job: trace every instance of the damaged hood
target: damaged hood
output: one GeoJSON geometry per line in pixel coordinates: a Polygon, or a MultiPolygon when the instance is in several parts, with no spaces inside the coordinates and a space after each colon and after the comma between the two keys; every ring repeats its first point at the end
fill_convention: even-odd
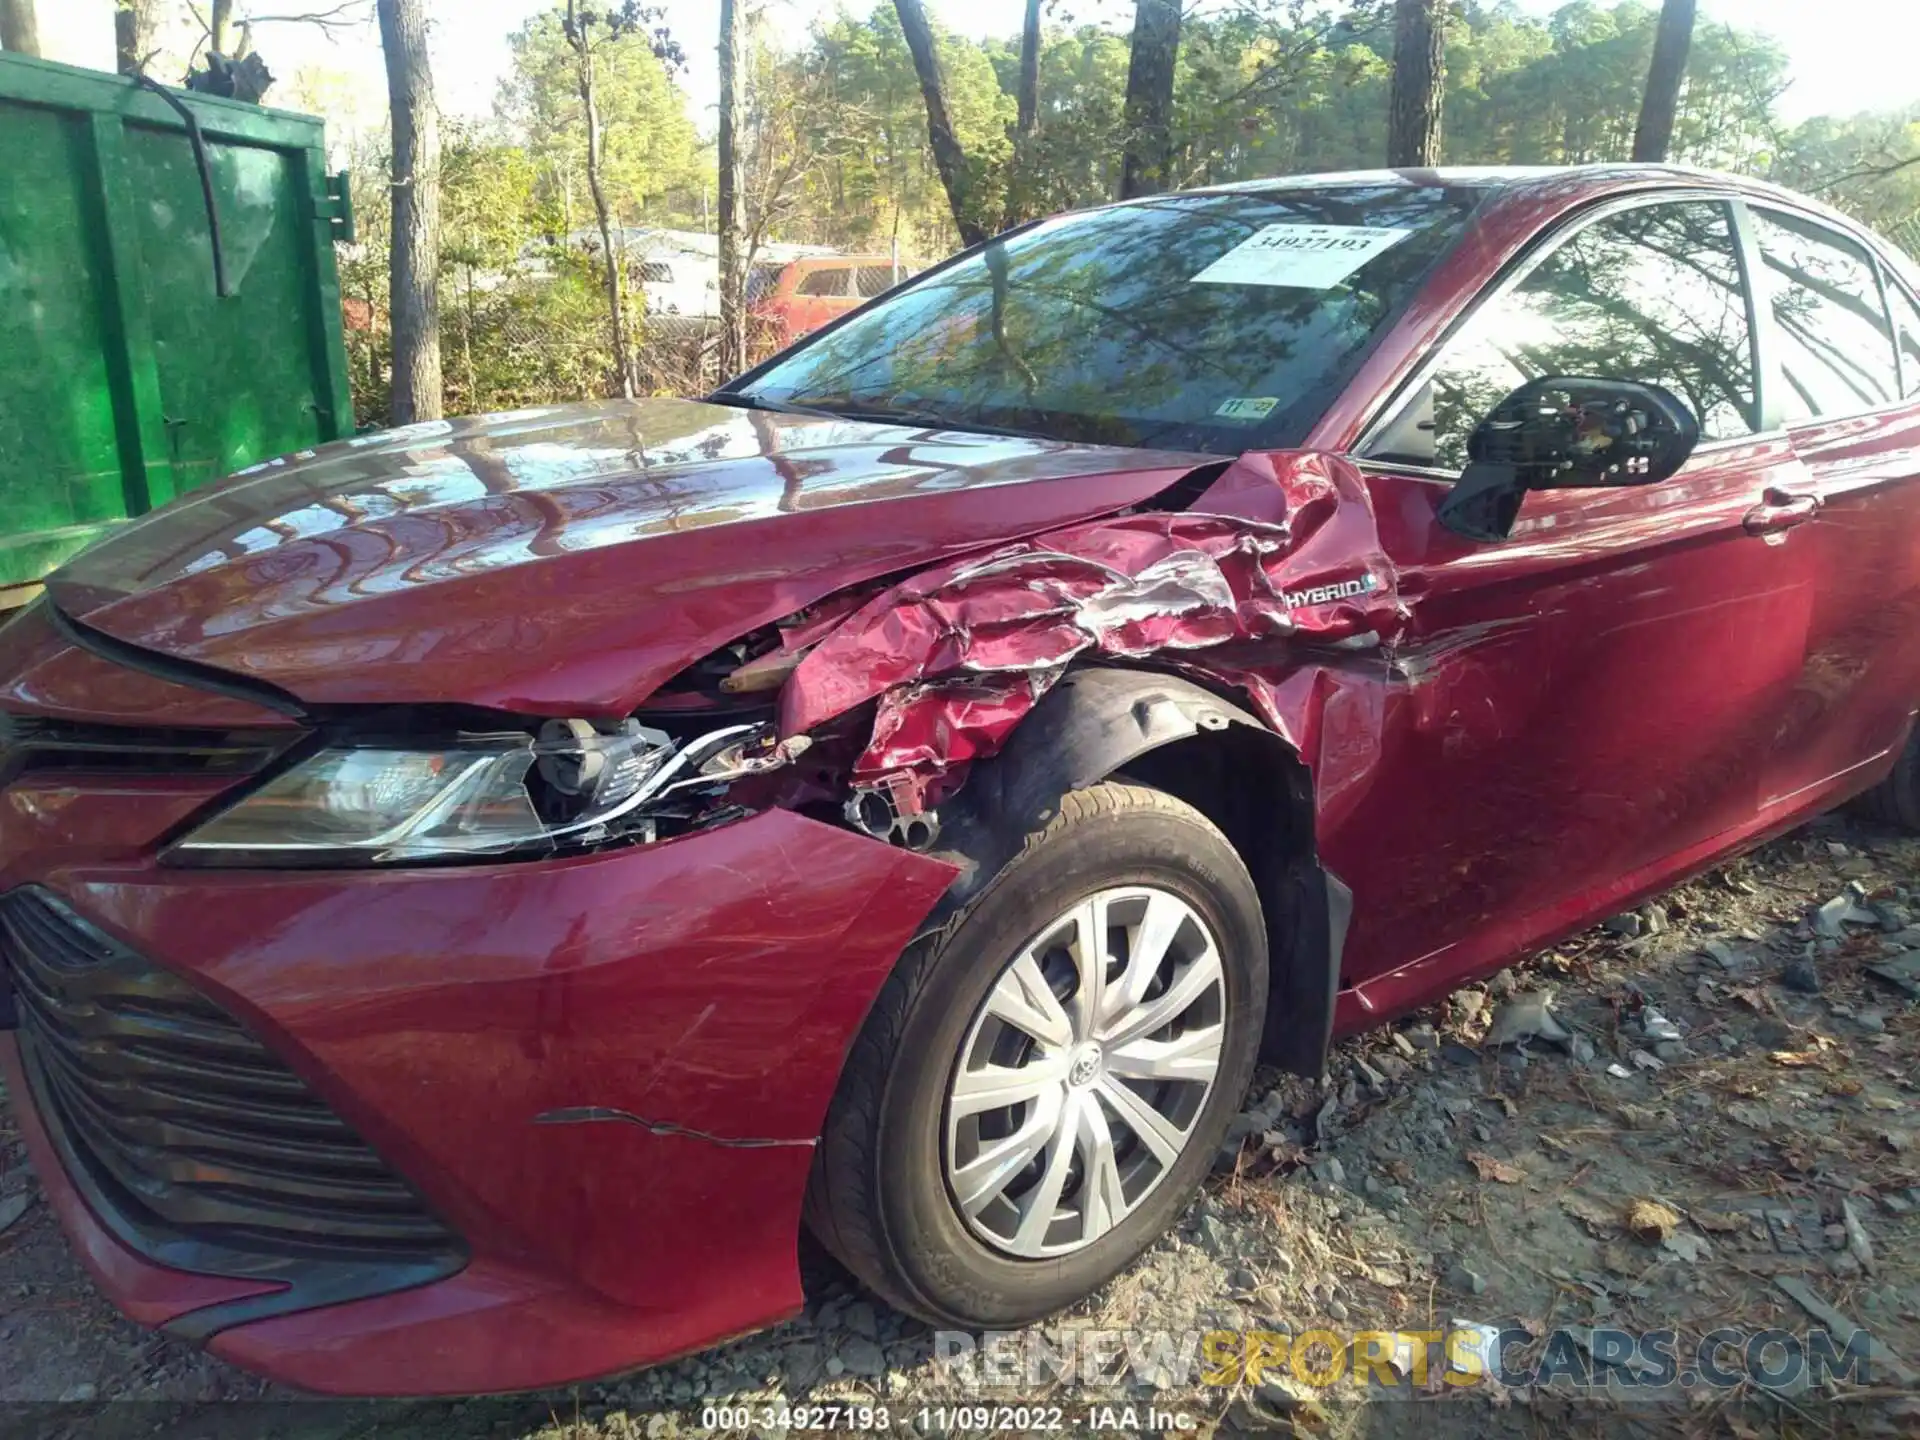
{"type": "Polygon", "coordinates": [[[457,702],[534,713],[623,713],[704,653],[847,586],[1117,511],[1148,498],[1212,456],[1108,448],[749,411],[697,402],[660,400],[544,408],[391,430],[256,465],[126,526],[48,580],[53,603],[86,625],[133,645],[271,684],[310,704],[457,702]]]}

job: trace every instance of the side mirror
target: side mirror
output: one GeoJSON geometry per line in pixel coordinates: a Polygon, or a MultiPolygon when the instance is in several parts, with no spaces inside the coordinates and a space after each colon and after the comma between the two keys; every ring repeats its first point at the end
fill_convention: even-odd
{"type": "Polygon", "coordinates": [[[1475,429],[1468,441],[1469,464],[1439,508],[1437,518],[1455,532],[1477,541],[1507,539],[1527,490],[1656,484],[1678,471],[1699,440],[1698,422],[1677,397],[1658,385],[1587,377],[1555,377],[1536,379],[1511,392],[1475,429]]]}

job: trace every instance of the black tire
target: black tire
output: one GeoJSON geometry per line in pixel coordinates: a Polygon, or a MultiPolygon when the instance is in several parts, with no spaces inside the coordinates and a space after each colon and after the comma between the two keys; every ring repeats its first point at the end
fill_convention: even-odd
{"type": "Polygon", "coordinates": [[[1055,818],[949,924],[911,944],[889,977],[852,1049],[819,1146],[807,1198],[807,1225],[850,1271],[889,1304],[939,1326],[994,1328],[1027,1324],[1086,1297],[1129,1264],[1177,1219],[1208,1171],[1252,1076],[1266,1007],[1268,951],[1256,887],[1230,843],[1199,811],[1165,792],[1109,781],[1066,795],[1055,818]],[[1211,928],[1226,977],[1226,1032],[1218,1075],[1179,1158],[1129,1216],[1082,1250],[1048,1259],[1020,1259],[988,1247],[963,1223],[945,1185],[941,1147],[947,1088],[967,1028],[990,987],[1035,933],[1077,900],[1107,886],[1154,883],[1181,896],[1211,928]]]}
{"type": "Polygon", "coordinates": [[[1903,752],[1889,776],[1872,789],[1864,793],[1857,802],[1859,811],[1867,817],[1912,831],[1920,831],[1920,724],[1916,724],[1903,752]]]}

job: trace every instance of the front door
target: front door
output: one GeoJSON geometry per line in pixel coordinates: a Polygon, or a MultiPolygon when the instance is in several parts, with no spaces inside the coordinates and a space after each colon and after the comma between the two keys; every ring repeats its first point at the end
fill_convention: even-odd
{"type": "Polygon", "coordinates": [[[1394,655],[1383,753],[1364,794],[1321,839],[1325,861],[1356,892],[1344,982],[1351,985],[1413,960],[1419,974],[1456,977],[1606,909],[1684,868],[1756,820],[1768,756],[1800,668],[1813,601],[1805,548],[1751,532],[1746,521],[1768,488],[1804,486],[1809,473],[1784,437],[1760,435],[1750,311],[1728,205],[1707,199],[1631,204],[1578,223],[1523,274],[1482,302],[1396,417],[1364,448],[1383,543],[1399,569],[1411,627],[1394,655]],[[1467,435],[1506,393],[1528,379],[1558,373],[1662,383],[1701,419],[1703,440],[1693,459],[1666,483],[1644,487],[1533,492],[1506,543],[1476,545],[1440,527],[1435,511],[1464,462],[1467,435]]]}

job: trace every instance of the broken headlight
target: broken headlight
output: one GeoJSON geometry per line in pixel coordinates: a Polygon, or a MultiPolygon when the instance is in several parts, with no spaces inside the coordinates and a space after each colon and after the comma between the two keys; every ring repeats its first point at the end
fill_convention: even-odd
{"type": "Polygon", "coordinates": [[[543,723],[538,733],[464,734],[446,745],[367,744],[322,749],[277,775],[193,831],[167,853],[175,863],[237,865],[373,865],[415,863],[456,858],[549,853],[617,841],[655,839],[655,807],[696,794],[711,794],[740,774],[786,760],[781,747],[767,745],[763,725],[729,726],[679,746],[668,734],[628,720],[613,726],[567,719],[543,723]]]}

